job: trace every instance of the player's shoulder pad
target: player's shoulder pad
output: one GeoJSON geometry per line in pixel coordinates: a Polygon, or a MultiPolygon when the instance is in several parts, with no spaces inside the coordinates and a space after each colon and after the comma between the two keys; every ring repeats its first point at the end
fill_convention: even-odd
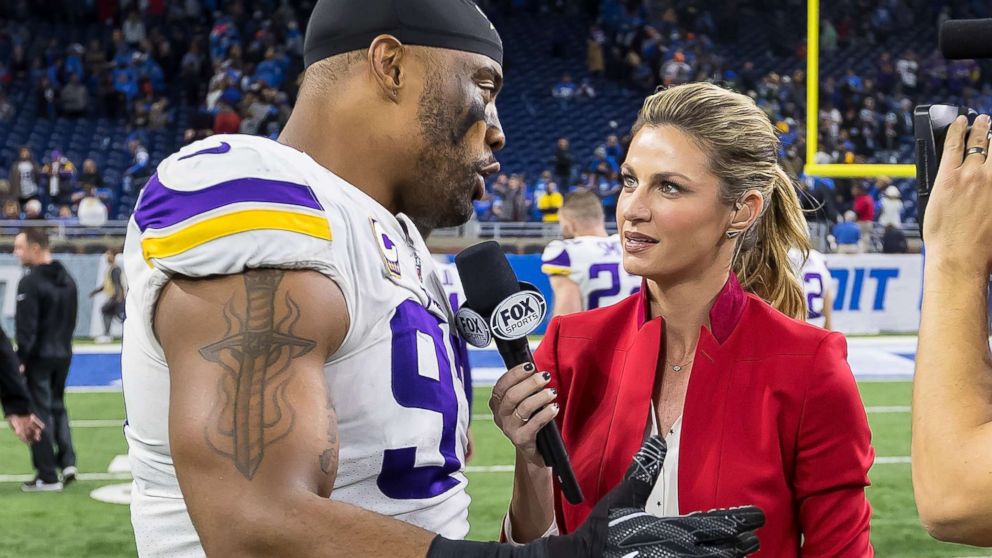
{"type": "Polygon", "coordinates": [[[570,273],[572,264],[567,245],[567,241],[553,240],[546,247],[542,255],[542,272],[549,275],[566,275],[570,273]]]}
{"type": "Polygon", "coordinates": [[[288,257],[300,257],[313,252],[332,239],[331,220],[303,170],[311,161],[292,148],[264,138],[236,135],[218,135],[187,146],[161,163],[142,191],[133,218],[140,232],[142,254],[146,262],[165,271],[195,276],[241,272],[243,266],[278,264],[258,254],[283,252],[288,257]]]}

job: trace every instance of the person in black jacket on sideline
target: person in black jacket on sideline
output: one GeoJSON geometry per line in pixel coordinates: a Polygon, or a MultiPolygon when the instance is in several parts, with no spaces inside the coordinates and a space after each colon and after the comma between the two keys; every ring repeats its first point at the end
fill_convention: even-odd
{"type": "Polygon", "coordinates": [[[4,331],[0,328],[0,403],[3,409],[3,414],[18,438],[28,444],[40,441],[44,425],[37,416],[32,413],[30,397],[19,369],[19,362],[9,339],[4,331]]]}
{"type": "Polygon", "coordinates": [[[39,442],[32,444],[32,459],[37,472],[36,478],[22,485],[22,491],[62,491],[63,485],[55,469],[61,467],[64,483],[72,482],[76,476],[75,457],[64,400],[64,394],[72,353],[72,339],[76,322],[78,301],[76,284],[61,263],[52,260],[47,233],[41,228],[27,228],[15,237],[14,253],[28,269],[18,284],[16,313],[15,317],[16,327],[17,354],[22,364],[35,411],[44,424],[51,426],[43,432],[39,442]]]}

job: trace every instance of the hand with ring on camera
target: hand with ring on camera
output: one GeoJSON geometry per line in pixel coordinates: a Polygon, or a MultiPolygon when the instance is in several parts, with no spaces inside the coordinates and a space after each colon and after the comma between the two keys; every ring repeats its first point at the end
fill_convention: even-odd
{"type": "Polygon", "coordinates": [[[536,447],[536,433],[553,420],[560,410],[558,404],[553,402],[558,394],[555,389],[548,387],[552,375],[547,372],[539,372],[533,363],[526,363],[512,368],[498,380],[493,389],[489,404],[496,424],[514,445],[519,453],[528,463],[539,466],[546,466],[536,447]]]}
{"type": "Polygon", "coordinates": [[[929,199],[922,232],[928,259],[933,258],[935,263],[968,273],[987,274],[992,264],[992,250],[986,248],[992,244],[992,220],[988,217],[992,209],[992,161],[988,159],[990,120],[989,115],[979,115],[966,139],[967,118],[959,116],[948,129],[940,165],[929,199]]]}

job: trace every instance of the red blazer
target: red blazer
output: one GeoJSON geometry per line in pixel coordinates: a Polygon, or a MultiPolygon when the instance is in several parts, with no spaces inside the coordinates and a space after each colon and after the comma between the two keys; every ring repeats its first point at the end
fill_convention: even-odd
{"type": "MultiPolygon", "coordinates": [[[[768,521],[758,532],[762,558],[873,557],[869,539],[870,506],[864,493],[874,456],[866,414],[848,363],[844,337],[787,317],[753,295],[744,292],[732,274],[710,312],[712,330],[702,327],[684,406],[679,457],[678,493],[680,513],[752,504],[761,507],[768,521]]],[[[582,524],[596,502],[621,480],[635,452],[639,449],[648,417],[663,328],[662,318],[645,321],[646,296],[643,290],[616,305],[553,319],[535,356],[539,370],[552,372],[561,411],[556,418],[586,501],[578,506],[567,503],[555,486],[556,512],[560,530],[567,533],[582,524]]]]}

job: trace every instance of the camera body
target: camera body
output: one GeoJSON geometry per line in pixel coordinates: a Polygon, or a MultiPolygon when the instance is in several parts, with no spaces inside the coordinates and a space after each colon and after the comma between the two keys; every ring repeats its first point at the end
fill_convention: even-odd
{"type": "Polygon", "coordinates": [[[916,106],[914,110],[914,129],[918,194],[918,222],[922,232],[925,212],[929,196],[935,181],[943,151],[948,129],[958,116],[963,115],[968,117],[968,126],[965,136],[966,140],[978,115],[976,111],[970,108],[939,104],[916,106]]]}

